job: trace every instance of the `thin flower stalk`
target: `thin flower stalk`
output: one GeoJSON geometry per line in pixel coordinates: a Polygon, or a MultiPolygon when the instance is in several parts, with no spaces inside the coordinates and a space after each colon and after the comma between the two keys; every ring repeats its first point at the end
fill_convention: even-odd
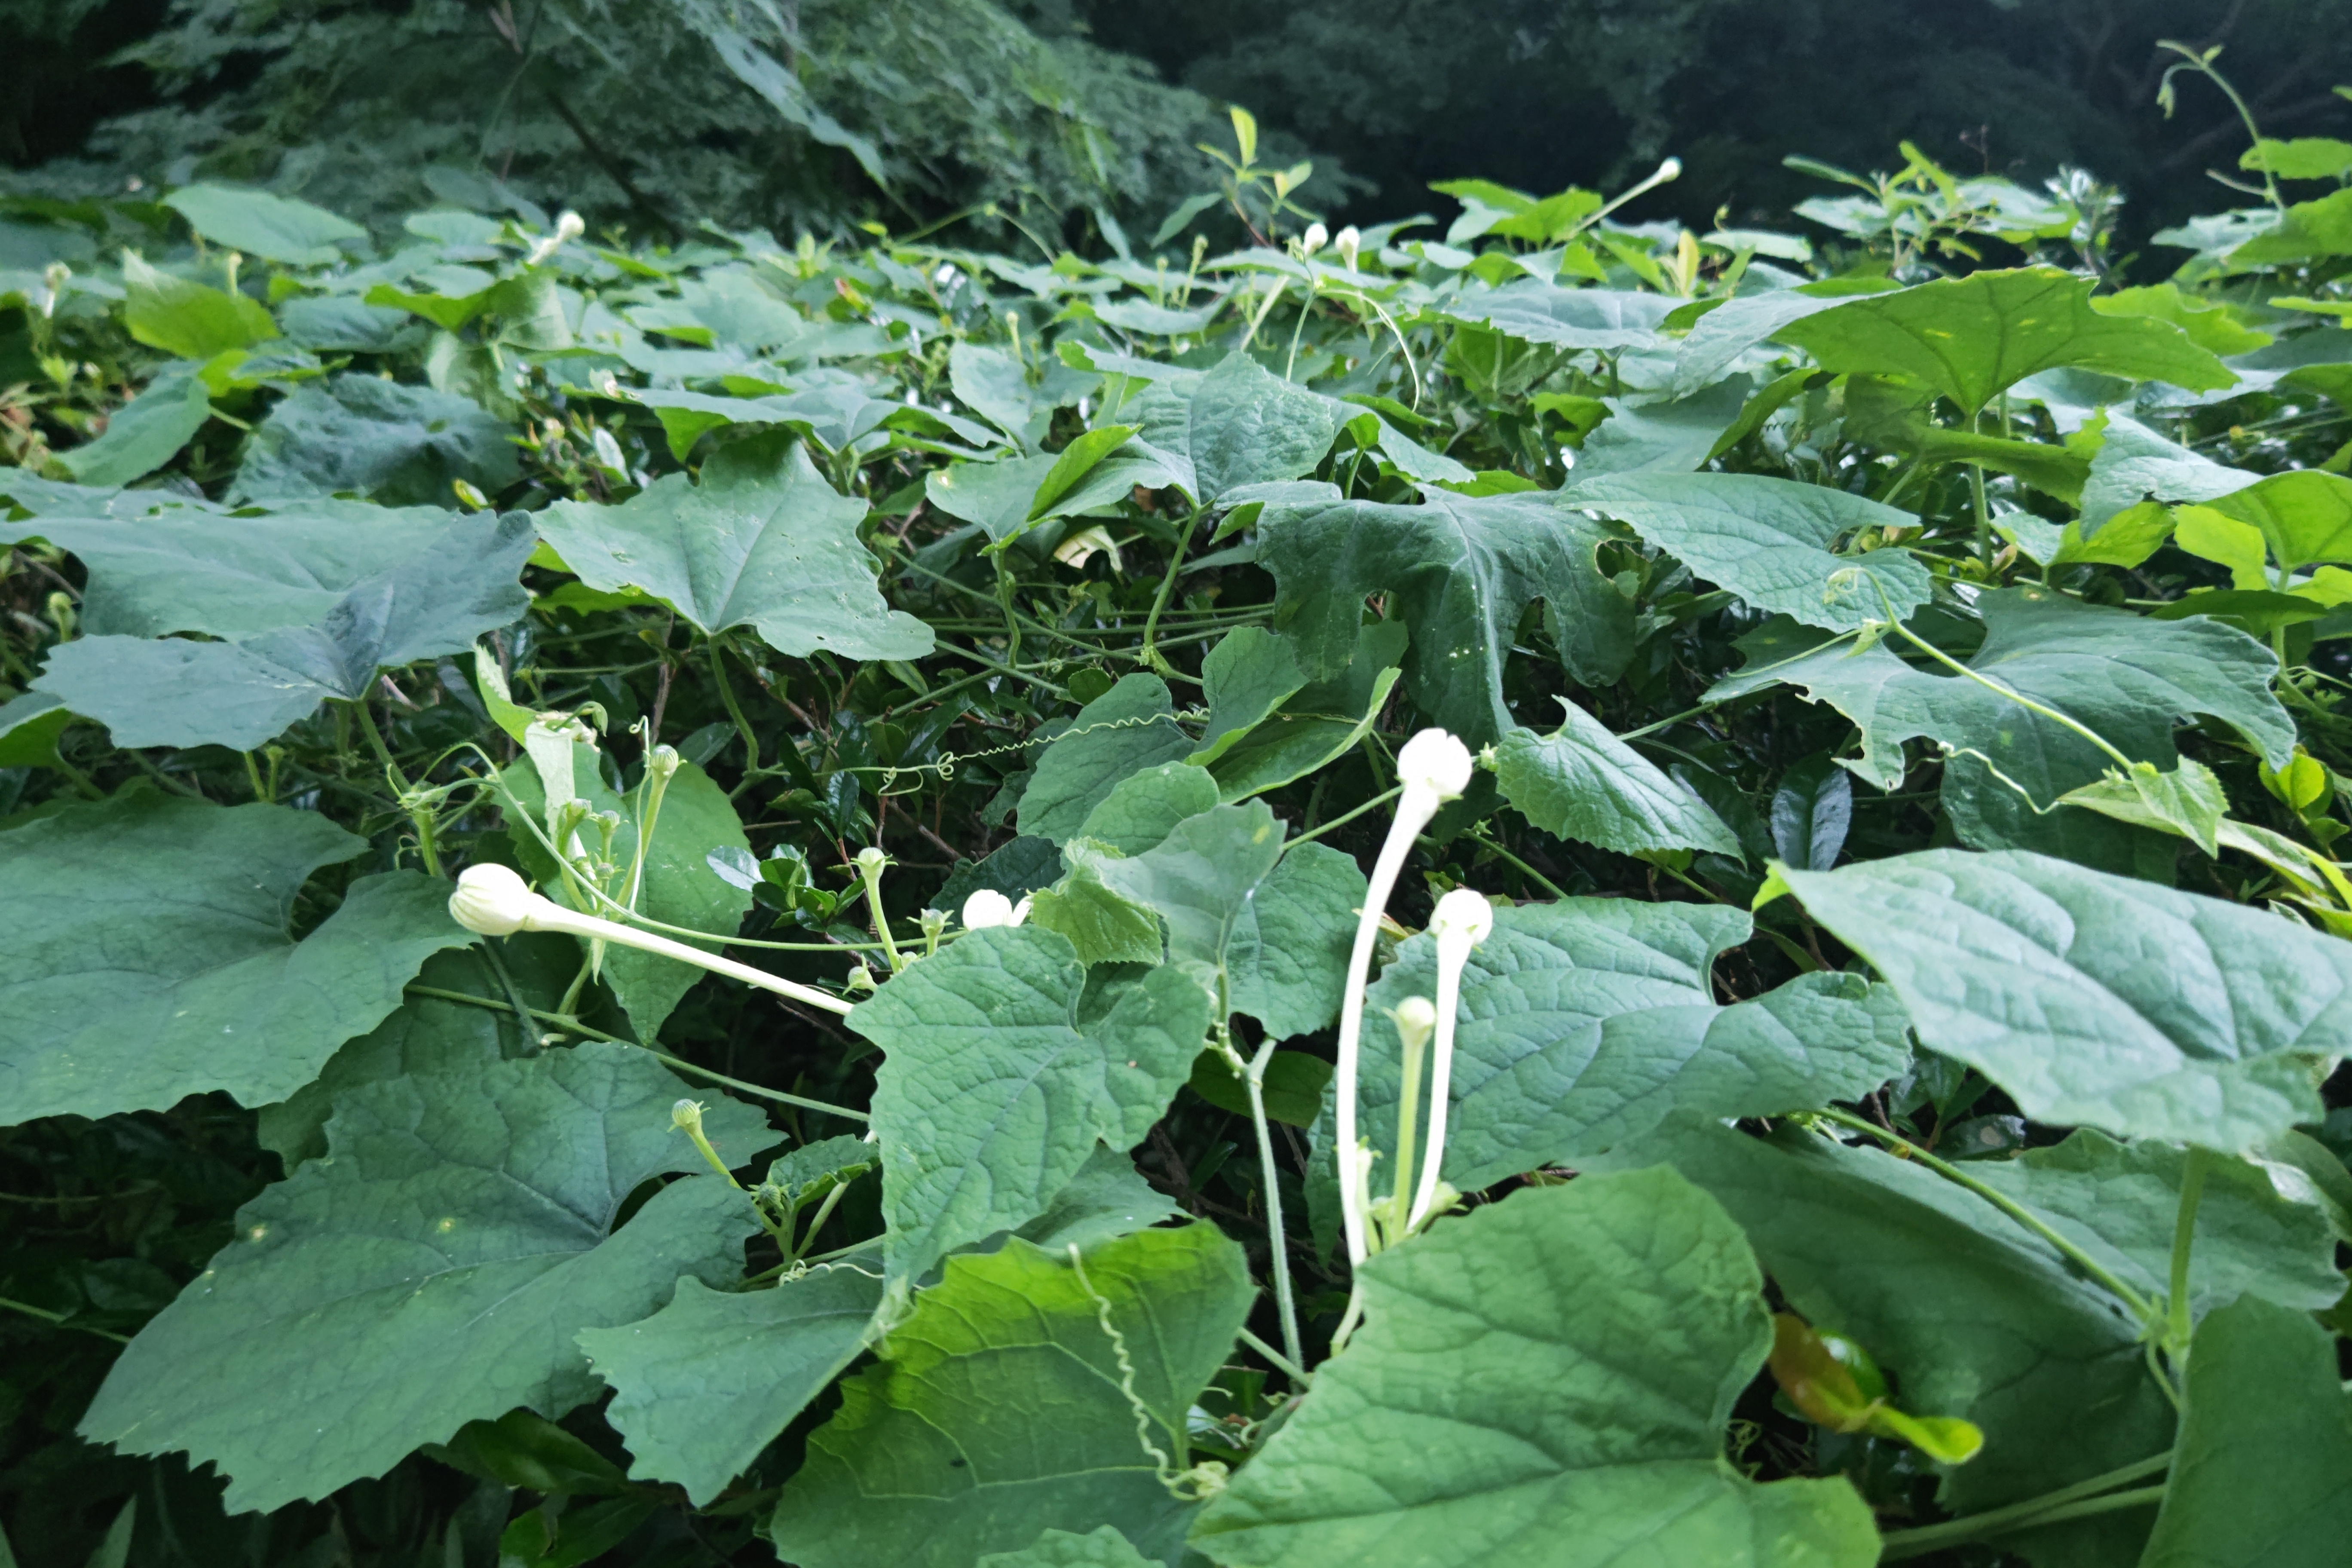
{"type": "Polygon", "coordinates": [[[520,931],[558,931],[589,940],[627,946],[686,963],[840,1016],[850,1013],[852,1005],[832,995],[702,950],[616,922],[567,910],[530,889],[519,874],[505,866],[480,863],[463,871],[449,902],[451,916],[463,927],[482,935],[505,936],[520,931]]]}
{"type": "Polygon", "coordinates": [[[1463,972],[1472,952],[1490,936],[1495,922],[1492,906],[1485,896],[1466,889],[1455,889],[1439,900],[1430,927],[1437,947],[1436,1030],[1431,1069],[1429,1120],[1426,1150],[1406,1228],[1409,1235],[1427,1223],[1440,1205],[1440,1173],[1445,1141],[1451,1072],[1463,972]]]}
{"type": "Polygon", "coordinates": [[[1339,1027],[1334,1091],[1344,1231],[1351,1264],[1360,1266],[1370,1255],[1368,1214],[1369,1197],[1359,1127],[1358,1100],[1365,993],[1381,921],[1395,883],[1418,836],[1445,802],[1458,798],[1468,785],[1473,763],[1468,749],[1452,734],[1433,727],[1417,733],[1399,751],[1398,768],[1401,788],[1391,828],[1374,864],[1350,956],[1339,1027]]]}

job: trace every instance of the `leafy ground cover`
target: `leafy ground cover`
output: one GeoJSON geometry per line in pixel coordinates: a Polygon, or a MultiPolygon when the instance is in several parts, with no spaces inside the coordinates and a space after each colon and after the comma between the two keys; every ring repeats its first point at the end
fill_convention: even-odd
{"type": "Polygon", "coordinates": [[[2170,279],[2124,288],[2094,205],[1926,163],[1808,204],[1809,234],[1623,226],[1601,195],[1457,184],[1458,222],[1325,233],[1238,117],[1217,190],[1111,254],[982,255],[881,233],[856,246],[727,232],[628,249],[547,214],[438,206],[379,237],[306,204],[226,186],[8,213],[0,724],[0,1209],[8,1541],[26,1564],[2329,1564],[2352,1537],[2352,1404],[2344,1388],[2352,886],[2342,865],[2352,592],[2348,145],[2259,142],[2247,160],[2278,199],[2166,233],[2170,279]],[[1263,242],[1223,256],[1166,248],[1218,201],[1263,242]]]}

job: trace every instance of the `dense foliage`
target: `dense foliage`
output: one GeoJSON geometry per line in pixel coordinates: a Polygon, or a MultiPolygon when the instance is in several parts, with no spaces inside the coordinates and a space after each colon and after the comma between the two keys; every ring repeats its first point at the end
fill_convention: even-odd
{"type": "Polygon", "coordinates": [[[479,193],[410,215],[388,247],[322,208],[222,184],[11,208],[4,223],[0,942],[0,1520],[26,1564],[2330,1564],[2351,1532],[2352,1407],[2339,1382],[2352,1182],[2337,1063],[2352,1043],[2346,638],[2352,637],[2350,144],[2263,143],[2248,162],[2280,200],[2171,231],[2172,281],[2115,289],[2101,210],[1912,159],[1807,204],[1813,234],[1624,225],[1600,195],[1458,183],[1455,224],[1325,233],[1238,115],[1213,191],[1101,256],[980,254],[881,234],[855,248],[715,227],[657,245],[479,193]],[[1255,244],[1160,250],[1213,205],[1255,244]]]}

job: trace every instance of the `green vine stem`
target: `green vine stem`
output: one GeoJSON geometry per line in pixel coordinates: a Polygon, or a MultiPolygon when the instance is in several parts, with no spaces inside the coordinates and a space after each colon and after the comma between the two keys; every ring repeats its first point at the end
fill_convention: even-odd
{"type": "Polygon", "coordinates": [[[1880,1562],[1895,1562],[2021,1529],[2161,1500],[2164,1487],[2117,1492],[2115,1489],[2166,1470],[2173,1460],[2171,1450],[2035,1498],[1975,1515],[1916,1529],[1885,1532],[1880,1562]]]}

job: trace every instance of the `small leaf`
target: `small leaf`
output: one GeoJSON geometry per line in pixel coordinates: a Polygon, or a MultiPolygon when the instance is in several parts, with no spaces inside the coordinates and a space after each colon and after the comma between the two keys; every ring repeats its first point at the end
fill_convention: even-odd
{"type": "Polygon", "coordinates": [[[1780,859],[1802,869],[1827,870],[1834,866],[1851,828],[1853,811],[1851,775],[1825,753],[1818,753],[1789,769],[1773,796],[1770,810],[1770,829],[1780,859]]]}
{"type": "Polygon", "coordinates": [[[104,432],[93,440],[58,455],[57,462],[78,482],[96,486],[121,486],[144,476],[170,462],[211,417],[210,394],[204,381],[187,366],[167,366],[144,390],[109,414],[104,432]]]}
{"type": "Polygon", "coordinates": [[[207,361],[227,351],[245,348],[277,335],[277,328],[264,306],[241,293],[233,294],[154,268],[134,253],[125,252],[121,265],[124,293],[123,321],[133,339],[184,360],[207,361]]]}
{"type": "Polygon", "coordinates": [[[1210,713],[1201,747],[1186,760],[1202,767],[1217,760],[1307,683],[1285,639],[1260,627],[1247,626],[1228,634],[1203,658],[1202,670],[1210,713]]]}
{"type": "Polygon", "coordinates": [[[1148,768],[1183,758],[1193,750],[1193,742],[1175,723],[1168,685],[1155,675],[1138,673],[1122,677],[1110,692],[1084,707],[1066,731],[1054,740],[1037,760],[1036,775],[1020,799],[1019,821],[1023,833],[1061,843],[1079,832],[1089,816],[1119,782],[1148,768]]]}

